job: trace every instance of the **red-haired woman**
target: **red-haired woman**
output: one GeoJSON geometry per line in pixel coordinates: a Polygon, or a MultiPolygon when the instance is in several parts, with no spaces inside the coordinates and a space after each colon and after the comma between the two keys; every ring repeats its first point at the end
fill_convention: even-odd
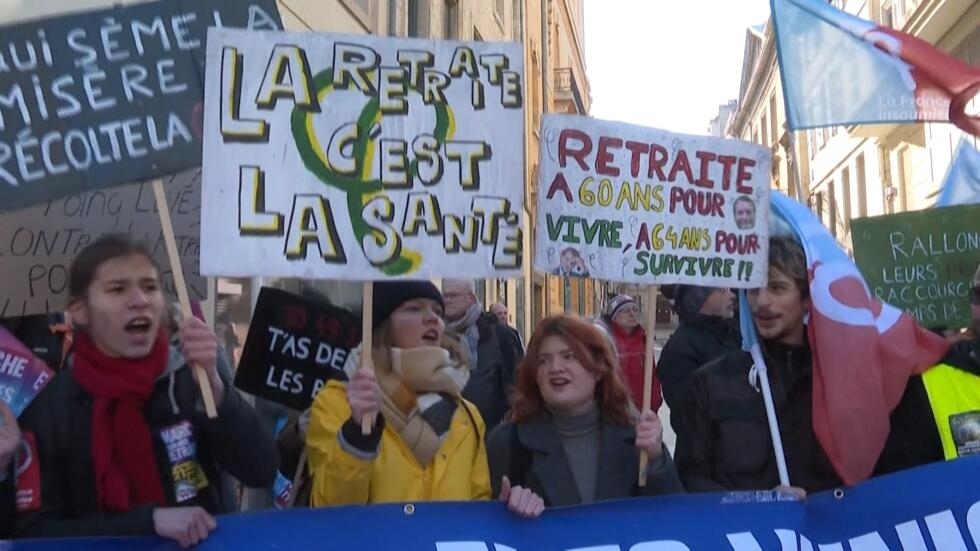
{"type": "Polygon", "coordinates": [[[662,443],[662,427],[656,413],[648,412],[638,416],[630,405],[629,392],[616,371],[616,356],[605,337],[588,321],[573,316],[559,315],[547,318],[540,323],[529,341],[526,355],[517,372],[517,397],[507,422],[498,427],[489,437],[488,454],[494,496],[506,502],[512,511],[525,516],[538,516],[545,507],[582,504],[603,500],[684,492],[669,452],[662,443]],[[640,488],[637,483],[640,449],[648,453],[647,486],[640,488]]]}

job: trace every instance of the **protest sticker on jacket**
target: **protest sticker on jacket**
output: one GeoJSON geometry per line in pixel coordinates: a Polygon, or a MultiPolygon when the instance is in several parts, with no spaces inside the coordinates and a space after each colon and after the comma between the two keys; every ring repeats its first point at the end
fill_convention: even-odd
{"type": "Polygon", "coordinates": [[[171,468],[171,475],[173,482],[173,493],[176,503],[182,503],[196,498],[199,492],[208,486],[208,480],[203,468],[197,458],[197,445],[193,426],[190,421],[184,420],[176,424],[163,428],[159,431],[159,435],[165,447],[171,468]]]}
{"type": "Polygon", "coordinates": [[[316,395],[330,379],[346,380],[343,368],[349,353],[361,340],[360,322],[347,310],[322,304],[278,289],[263,287],[260,292],[236,374],[235,386],[244,391],[299,410],[309,409],[316,395]]]}
{"type": "Polygon", "coordinates": [[[204,48],[207,27],[219,25],[272,30],[282,28],[275,0],[164,0],[0,27],[0,213],[62,196],[160,176],[200,165],[203,97],[204,48]]]}
{"type": "Polygon", "coordinates": [[[50,381],[54,373],[24,345],[20,342],[4,327],[0,325],[0,399],[10,407],[15,416],[19,416],[29,404],[50,381]]]}
{"type": "Polygon", "coordinates": [[[762,286],[767,278],[769,192],[771,156],[766,148],[746,142],[683,134],[572,115],[545,115],[542,121],[538,199],[538,224],[535,269],[548,273],[638,284],[687,284],[749,288],[762,286]]]}
{"type": "MultiPolygon", "coordinates": [[[[57,312],[66,308],[68,300],[68,271],[72,261],[83,248],[105,234],[124,233],[145,243],[150,249],[161,271],[162,287],[169,301],[177,301],[173,275],[171,270],[151,183],[137,183],[108,189],[93,190],[54,199],[38,205],[0,215],[0,281],[4,281],[4,292],[0,299],[0,318],[57,312]]],[[[192,300],[205,299],[207,292],[205,281],[199,274],[200,191],[200,168],[162,177],[186,283],[192,300]]]]}
{"type": "Polygon", "coordinates": [[[210,276],[264,276],[372,280],[390,278],[471,277],[510,277],[519,275],[522,264],[523,134],[523,56],[520,44],[485,42],[470,43],[307,33],[251,33],[229,29],[212,29],[209,34],[206,89],[201,273],[210,276]]]}
{"type": "Polygon", "coordinates": [[[970,284],[980,255],[980,204],[949,207],[851,220],[851,227],[855,261],[864,276],[875,298],[907,311],[925,327],[963,328],[970,325],[970,284]]]}

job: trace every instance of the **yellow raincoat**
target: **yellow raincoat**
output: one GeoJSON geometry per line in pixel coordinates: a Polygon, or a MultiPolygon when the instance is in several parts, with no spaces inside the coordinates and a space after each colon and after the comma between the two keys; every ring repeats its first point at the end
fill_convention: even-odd
{"type": "Polygon", "coordinates": [[[326,506],[421,501],[463,501],[489,499],[491,495],[487,455],[484,441],[485,427],[477,408],[461,398],[452,420],[448,434],[429,465],[421,467],[410,448],[390,425],[385,426],[377,455],[372,459],[361,459],[343,447],[339,437],[341,426],[352,416],[342,382],[330,381],[318,395],[312,408],[306,443],[308,465],[312,477],[311,506],[326,506]]]}

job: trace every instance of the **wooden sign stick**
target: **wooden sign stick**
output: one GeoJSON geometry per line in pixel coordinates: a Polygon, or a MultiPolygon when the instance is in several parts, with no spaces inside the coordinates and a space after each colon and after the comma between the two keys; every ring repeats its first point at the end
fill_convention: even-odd
{"type": "MultiPolygon", "coordinates": [[[[361,363],[360,369],[374,371],[373,360],[373,287],[373,281],[364,282],[363,290],[362,329],[361,363]]],[[[369,435],[376,420],[376,414],[363,414],[361,421],[361,431],[363,435],[369,435]]]]}
{"type": "MultiPolygon", "coordinates": [[[[168,205],[162,181],[161,179],[155,179],[152,184],[168,256],[173,274],[175,288],[177,293],[182,315],[187,318],[193,316],[181,262],[177,247],[168,205]]],[[[192,369],[199,386],[208,418],[217,418],[217,412],[213,392],[204,369],[200,365],[194,364],[192,369]]]]}
{"type": "MultiPolygon", "coordinates": [[[[650,286],[648,290],[648,305],[646,313],[646,334],[643,389],[643,412],[651,411],[652,403],[652,389],[654,369],[654,351],[657,298],[659,290],[658,286],[650,286]]],[[[638,486],[646,487],[646,473],[649,460],[647,452],[643,449],[640,454],[638,486]]]]}
{"type": "Polygon", "coordinates": [[[299,492],[299,484],[300,484],[303,472],[306,466],[306,451],[305,446],[300,456],[294,476],[292,480],[292,485],[290,489],[290,496],[287,505],[287,509],[292,509],[296,502],[299,492]]]}

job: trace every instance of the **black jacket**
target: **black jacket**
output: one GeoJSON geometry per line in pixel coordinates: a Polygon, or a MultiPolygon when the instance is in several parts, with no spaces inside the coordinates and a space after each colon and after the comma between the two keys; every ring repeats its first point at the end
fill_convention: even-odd
{"type": "MultiPolygon", "coordinates": [[[[762,393],[750,384],[748,376],[753,363],[748,352],[737,351],[704,366],[696,372],[691,382],[684,414],[685,431],[678,434],[675,456],[678,470],[687,490],[693,492],[709,492],[743,490],[769,490],[780,484],[762,393]]],[[[841,482],[816,438],[812,424],[812,360],[809,346],[791,347],[767,343],[764,347],[775,410],[779,425],[791,484],[812,493],[839,486],[841,482]]]]}
{"type": "MultiPolygon", "coordinates": [[[[493,497],[499,497],[503,475],[507,475],[513,485],[528,488],[544,499],[546,506],[578,505],[582,502],[556,426],[550,413],[544,412],[520,425],[505,423],[497,427],[489,437],[487,447],[493,497]]],[[[652,496],[685,492],[667,448],[663,449],[663,462],[651,462],[645,487],[638,487],[639,453],[635,446],[636,432],[633,426],[618,426],[601,423],[601,446],[598,464],[599,470],[596,481],[596,501],[619,499],[631,497],[652,496]]]]}
{"type": "MultiPolygon", "coordinates": [[[[209,420],[204,412],[199,389],[191,371],[177,350],[171,346],[168,368],[157,381],[143,414],[155,439],[156,465],[169,506],[200,506],[213,514],[222,513],[222,471],[227,472],[249,487],[271,486],[276,474],[277,464],[275,445],[270,434],[261,425],[256,415],[234,388],[230,380],[225,380],[225,393],[216,419],[209,420]],[[186,494],[180,501],[176,493],[175,474],[186,472],[187,460],[177,457],[180,468],[171,464],[171,453],[180,454],[185,440],[173,441],[168,451],[162,430],[175,427],[190,429],[196,449],[193,456],[207,480],[181,484],[186,494]]],[[[20,513],[16,530],[20,537],[38,538],[100,536],[153,535],[153,505],[138,505],[127,513],[103,514],[98,505],[91,448],[92,398],[72,377],[69,369],[58,375],[25,412],[21,429],[35,433],[41,480],[41,503],[39,509],[20,513]]]]}
{"type": "MultiPolygon", "coordinates": [[[[874,475],[881,475],[944,460],[942,443],[922,377],[918,375],[910,378],[899,404],[890,416],[891,430],[883,451],[875,468],[874,475]]],[[[957,342],[941,362],[980,377],[980,361],[975,350],[978,341],[957,342]]],[[[980,397],[977,397],[977,409],[980,409],[980,397]]]]}
{"type": "Polygon", "coordinates": [[[716,316],[700,316],[690,321],[683,322],[667,341],[657,363],[657,374],[661,384],[664,399],[671,412],[670,423],[676,434],[680,433],[689,382],[699,367],[737,350],[739,345],[739,337],[733,321],[716,316]]]}
{"type": "Polygon", "coordinates": [[[14,522],[16,511],[16,501],[14,485],[14,475],[12,466],[8,466],[4,473],[5,477],[3,481],[0,481],[0,540],[12,537],[14,529],[14,522]]]}
{"type": "Polygon", "coordinates": [[[484,312],[476,321],[479,334],[479,342],[477,354],[477,366],[471,366],[469,379],[462,393],[463,397],[475,405],[479,411],[485,423],[488,433],[499,423],[510,407],[510,398],[515,382],[516,369],[523,358],[523,352],[515,334],[492,315],[484,312]]]}

